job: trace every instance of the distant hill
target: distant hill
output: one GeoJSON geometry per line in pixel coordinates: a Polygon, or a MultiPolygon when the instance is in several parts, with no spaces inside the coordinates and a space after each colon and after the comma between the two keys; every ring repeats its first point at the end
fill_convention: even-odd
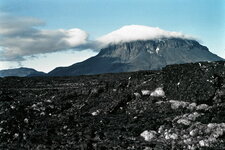
{"type": "Polygon", "coordinates": [[[99,54],[84,61],[67,67],[59,67],[55,69],[48,73],[49,76],[74,76],[78,75],[99,74],[103,73],[124,72],[128,72],[142,70],[158,70],[167,65],[174,64],[179,64],[195,62],[210,61],[223,61],[224,59],[210,52],[207,47],[200,44],[194,40],[178,38],[161,38],[163,39],[147,40],[140,40],[128,42],[121,42],[116,44],[112,44],[100,50],[99,54]]]}
{"type": "Polygon", "coordinates": [[[35,71],[37,70],[30,68],[26,68],[22,67],[20,68],[10,69],[4,70],[0,70],[0,77],[13,76],[25,77],[26,76],[42,76],[46,74],[43,72],[35,71]]]}

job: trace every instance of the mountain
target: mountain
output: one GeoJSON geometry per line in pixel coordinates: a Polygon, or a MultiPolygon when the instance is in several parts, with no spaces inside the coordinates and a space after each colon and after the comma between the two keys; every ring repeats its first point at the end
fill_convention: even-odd
{"type": "Polygon", "coordinates": [[[127,42],[122,42],[114,44],[111,44],[104,48],[100,50],[99,54],[84,61],[67,67],[59,67],[55,69],[48,73],[49,76],[71,76],[80,75],[99,74],[103,73],[126,72],[142,70],[158,70],[167,65],[174,64],[179,64],[195,62],[212,61],[218,61],[225,60],[220,57],[210,52],[207,47],[200,44],[194,40],[179,38],[159,38],[161,39],[145,40],[139,40],[127,42]]]}
{"type": "Polygon", "coordinates": [[[22,67],[20,68],[10,69],[4,70],[0,70],[0,77],[13,76],[25,77],[26,76],[42,76],[46,74],[43,72],[35,71],[37,70],[30,68],[26,68],[22,67]]]}

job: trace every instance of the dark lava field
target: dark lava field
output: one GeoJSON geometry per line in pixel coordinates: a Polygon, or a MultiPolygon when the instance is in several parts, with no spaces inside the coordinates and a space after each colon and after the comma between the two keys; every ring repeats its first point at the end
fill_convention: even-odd
{"type": "Polygon", "coordinates": [[[3,150],[35,150],[56,149],[71,150],[75,149],[80,150],[174,150],[201,150],[206,149],[217,150],[221,150],[225,149],[225,62],[216,62],[206,63],[201,63],[177,65],[171,65],[164,68],[160,71],[143,71],[127,73],[107,74],[86,76],[68,77],[10,77],[0,78],[0,149],[3,150]]]}

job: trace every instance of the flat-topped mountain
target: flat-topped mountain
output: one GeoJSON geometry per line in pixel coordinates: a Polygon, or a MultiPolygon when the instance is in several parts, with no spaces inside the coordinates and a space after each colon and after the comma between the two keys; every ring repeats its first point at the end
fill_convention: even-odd
{"type": "Polygon", "coordinates": [[[195,62],[212,61],[218,61],[225,60],[210,52],[207,47],[200,44],[194,40],[178,38],[159,38],[161,39],[147,40],[139,40],[127,42],[121,42],[114,44],[110,44],[106,47],[100,50],[99,54],[84,61],[67,67],[59,67],[48,73],[48,75],[53,76],[70,76],[88,74],[99,74],[103,73],[124,72],[128,72],[142,70],[158,70],[167,65],[174,64],[179,64],[195,62]]]}
{"type": "Polygon", "coordinates": [[[192,37],[178,32],[165,31],[157,27],[152,27],[140,25],[128,25],[118,29],[103,36],[93,41],[88,41],[84,47],[100,52],[95,56],[90,58],[82,62],[76,63],[66,67],[58,67],[48,73],[49,74],[38,73],[33,70],[29,70],[19,69],[22,73],[18,73],[18,70],[10,70],[7,72],[15,72],[8,75],[13,76],[69,76],[86,75],[107,73],[128,72],[144,70],[159,70],[168,65],[175,64],[179,64],[199,62],[218,61],[224,61],[224,59],[216,55],[209,51],[207,47],[202,45],[196,40],[192,37]]]}

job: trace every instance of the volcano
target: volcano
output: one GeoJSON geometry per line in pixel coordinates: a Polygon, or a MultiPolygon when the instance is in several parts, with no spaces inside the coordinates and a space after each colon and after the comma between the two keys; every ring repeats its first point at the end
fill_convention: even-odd
{"type": "Polygon", "coordinates": [[[157,38],[159,39],[143,40],[135,40],[127,42],[120,42],[112,44],[108,44],[106,47],[101,49],[97,55],[79,63],[77,63],[67,67],[59,67],[55,69],[48,73],[48,75],[53,76],[67,76],[86,75],[107,73],[128,72],[144,70],[159,70],[167,65],[176,64],[180,64],[197,62],[218,61],[225,60],[220,57],[210,52],[208,48],[202,45],[197,41],[192,39],[176,38],[157,38]]]}

